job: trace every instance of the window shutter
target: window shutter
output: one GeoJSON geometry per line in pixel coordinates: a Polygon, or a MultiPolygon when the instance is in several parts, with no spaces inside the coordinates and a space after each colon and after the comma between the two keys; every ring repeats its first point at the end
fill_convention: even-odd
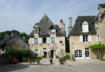
{"type": "Polygon", "coordinates": [[[91,35],[89,35],[88,38],[89,42],[93,41],[92,40],[91,35]]]}
{"type": "Polygon", "coordinates": [[[38,50],[38,54],[40,54],[40,50],[38,50]]]}
{"type": "Polygon", "coordinates": [[[57,42],[57,38],[55,36],[55,44],[57,42]]]}
{"type": "Polygon", "coordinates": [[[32,44],[34,44],[34,38],[32,38],[32,44]]]}
{"type": "Polygon", "coordinates": [[[42,38],[38,38],[38,43],[42,44],[42,38]]]}
{"type": "Polygon", "coordinates": [[[51,38],[49,37],[47,37],[47,43],[51,43],[51,38]]]}
{"type": "Polygon", "coordinates": [[[80,42],[83,42],[83,37],[84,36],[80,35],[80,42]]]}
{"type": "Polygon", "coordinates": [[[98,36],[96,36],[96,41],[98,41],[98,36]]]}

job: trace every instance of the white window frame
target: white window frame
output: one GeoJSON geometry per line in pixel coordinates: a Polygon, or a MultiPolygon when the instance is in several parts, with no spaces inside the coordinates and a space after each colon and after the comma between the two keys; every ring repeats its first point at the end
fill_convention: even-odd
{"type": "Polygon", "coordinates": [[[89,26],[87,21],[84,21],[82,25],[82,32],[84,33],[89,32],[89,26]]]}
{"type": "Polygon", "coordinates": [[[38,38],[34,38],[34,43],[37,44],[38,42],[38,38]]]}
{"type": "Polygon", "coordinates": [[[54,36],[53,38],[52,36],[51,41],[53,43],[57,42],[54,40],[56,40],[54,36]]]}

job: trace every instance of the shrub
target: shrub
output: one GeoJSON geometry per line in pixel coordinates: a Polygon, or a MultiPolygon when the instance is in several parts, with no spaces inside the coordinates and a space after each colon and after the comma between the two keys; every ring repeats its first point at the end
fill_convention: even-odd
{"type": "Polygon", "coordinates": [[[50,64],[53,64],[53,60],[54,59],[50,58],[50,64]]]}
{"type": "Polygon", "coordinates": [[[71,59],[69,55],[64,56],[65,59],[67,60],[71,59]]]}
{"type": "MultiPolygon", "coordinates": [[[[24,57],[30,57],[31,55],[29,50],[22,50],[14,48],[9,48],[11,49],[6,48],[5,53],[6,55],[11,56],[13,57],[11,58],[15,57],[19,59],[19,61],[23,61],[24,59],[24,57]]],[[[27,61],[26,58],[25,61],[27,61]]]]}
{"type": "Polygon", "coordinates": [[[36,57],[35,60],[39,65],[40,63],[40,59],[41,61],[42,57],[36,57]]]}
{"type": "Polygon", "coordinates": [[[64,64],[66,60],[66,58],[64,57],[60,58],[59,57],[59,62],[60,64],[64,64]]]}

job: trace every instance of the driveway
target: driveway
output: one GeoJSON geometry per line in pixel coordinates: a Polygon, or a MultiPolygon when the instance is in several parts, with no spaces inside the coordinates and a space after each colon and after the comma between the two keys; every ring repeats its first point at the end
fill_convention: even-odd
{"type": "Polygon", "coordinates": [[[0,72],[105,72],[105,62],[101,61],[81,61],[79,62],[68,62],[67,64],[63,65],[56,64],[52,65],[48,64],[43,64],[39,65],[33,64],[22,63],[13,65],[6,65],[4,66],[0,65],[0,72]]]}

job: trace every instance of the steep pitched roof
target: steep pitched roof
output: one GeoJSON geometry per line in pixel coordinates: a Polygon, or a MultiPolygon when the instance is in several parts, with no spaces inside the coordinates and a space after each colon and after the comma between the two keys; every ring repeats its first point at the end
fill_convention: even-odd
{"type": "Polygon", "coordinates": [[[100,7],[105,8],[105,4],[99,4],[99,6],[102,6],[100,7]]]}
{"type": "Polygon", "coordinates": [[[78,17],[75,22],[75,24],[71,31],[70,31],[69,35],[78,35],[83,34],[82,29],[82,23],[85,21],[87,21],[89,25],[89,34],[96,34],[96,32],[94,24],[92,24],[94,19],[95,19],[96,16],[78,16],[78,17]]]}
{"type": "MultiPolygon", "coordinates": [[[[61,32],[61,30],[58,25],[53,24],[53,23],[49,18],[47,15],[44,15],[40,21],[41,22],[37,23],[39,28],[39,37],[49,37],[50,36],[49,31],[51,27],[52,27],[58,31],[56,32],[57,34],[55,35],[60,36],[65,36],[65,34],[61,32]]],[[[30,35],[30,37],[33,37],[35,32],[33,31],[35,30],[33,30],[30,35]]]]}

